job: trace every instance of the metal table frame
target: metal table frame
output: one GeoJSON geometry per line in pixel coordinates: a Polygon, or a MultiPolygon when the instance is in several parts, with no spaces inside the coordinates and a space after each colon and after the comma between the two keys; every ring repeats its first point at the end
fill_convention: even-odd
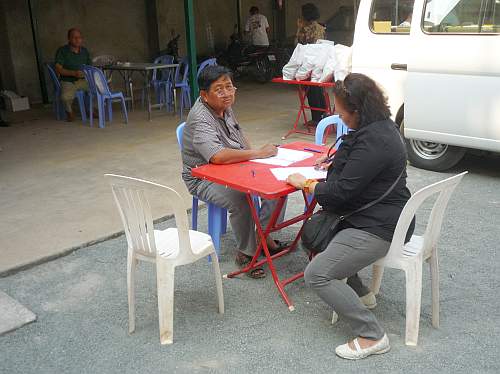
{"type": "MultiPolygon", "coordinates": [[[[245,193],[257,231],[258,243],[256,251],[250,263],[243,268],[225,275],[224,278],[233,278],[243,273],[247,273],[267,263],[276,287],[291,312],[295,309],[284,288],[287,285],[303,277],[302,271],[286,279],[279,279],[273,260],[285,255],[296,249],[302,230],[302,226],[291,245],[274,255],[270,254],[267,241],[269,234],[309,218],[312,214],[316,205],[315,199],[308,199],[307,195],[302,192],[306,209],[300,214],[281,223],[276,223],[283,207],[286,197],[297,190],[285,182],[277,181],[269,169],[276,167],[272,165],[260,164],[248,161],[240,163],[224,165],[209,164],[192,169],[192,175],[245,193]],[[254,201],[253,194],[265,199],[277,199],[278,201],[266,228],[262,228],[254,201]],[[259,256],[264,252],[265,258],[260,261],[259,256]],[[259,175],[258,179],[254,178],[255,173],[259,175]]],[[[323,152],[327,152],[327,147],[304,142],[296,142],[281,146],[285,148],[301,150],[305,148],[313,148],[323,152]]],[[[311,166],[322,153],[316,153],[311,157],[290,166],[311,166]]]]}
{"type": "MultiPolygon", "coordinates": [[[[127,95],[131,97],[132,105],[134,101],[133,97],[132,74],[135,72],[139,72],[142,76],[144,80],[144,89],[146,93],[147,100],[148,120],[151,121],[152,108],[161,108],[162,104],[151,104],[151,91],[150,93],[151,78],[150,73],[155,70],[168,69],[176,69],[180,64],[166,64],[144,63],[139,63],[127,62],[100,67],[104,70],[107,70],[112,72],[117,71],[122,77],[124,79],[127,95]]],[[[175,87],[173,88],[174,94],[174,108],[175,106],[176,96],[175,87]]]]}
{"type": "Polygon", "coordinates": [[[310,135],[314,135],[315,131],[315,128],[311,128],[308,124],[307,118],[305,110],[307,109],[324,112],[329,116],[333,114],[334,110],[332,107],[327,89],[335,86],[335,84],[331,82],[325,82],[325,83],[306,81],[286,80],[282,78],[275,78],[271,80],[274,83],[282,83],[296,86],[300,104],[298,112],[293,128],[286,133],[282,138],[284,140],[293,133],[296,133],[310,135]],[[318,87],[322,88],[323,94],[325,101],[325,108],[319,108],[306,105],[307,93],[310,87],[318,87]],[[304,125],[308,131],[299,130],[298,126],[301,116],[304,120],[304,125]]]}

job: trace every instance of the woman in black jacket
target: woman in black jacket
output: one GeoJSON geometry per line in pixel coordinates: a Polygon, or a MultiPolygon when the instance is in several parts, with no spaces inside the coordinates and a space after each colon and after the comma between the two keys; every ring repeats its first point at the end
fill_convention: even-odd
{"type": "MultiPolygon", "coordinates": [[[[392,191],[378,203],[369,208],[351,216],[342,222],[341,228],[325,250],[314,258],[305,270],[305,282],[350,325],[358,338],[336,348],[337,356],[350,359],[358,359],[387,352],[390,348],[387,336],[370,309],[376,306],[375,296],[362,284],[357,272],[385,256],[388,251],[400,213],[411,195],[406,185],[406,150],[396,125],[391,119],[386,97],[374,81],[365,75],[352,73],[342,81],[336,82],[334,93],[336,110],[350,131],[344,138],[333,160],[323,157],[319,161],[322,167],[328,168],[327,180],[323,182],[307,180],[300,174],[291,175],[287,182],[312,194],[323,209],[342,214],[352,212],[368,203],[378,199],[399,179],[392,191]],[[348,278],[347,284],[343,282],[343,278],[348,278]]],[[[412,223],[406,239],[412,235],[414,225],[412,223]]]]}

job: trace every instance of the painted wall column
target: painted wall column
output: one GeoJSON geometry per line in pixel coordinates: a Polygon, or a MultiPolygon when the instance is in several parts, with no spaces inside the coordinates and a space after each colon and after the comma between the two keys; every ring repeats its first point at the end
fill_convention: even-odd
{"type": "Polygon", "coordinates": [[[197,78],[197,67],[196,44],[195,25],[193,0],[184,0],[185,12],[186,37],[187,39],[187,49],[190,68],[189,72],[190,90],[191,97],[193,102],[198,97],[199,93],[197,78]]]}
{"type": "Polygon", "coordinates": [[[40,46],[38,31],[38,24],[36,14],[34,8],[33,0],[28,0],[29,11],[32,33],[38,72],[40,87],[43,103],[46,104],[49,102],[48,95],[45,78],[43,62],[43,58],[40,46]]]}

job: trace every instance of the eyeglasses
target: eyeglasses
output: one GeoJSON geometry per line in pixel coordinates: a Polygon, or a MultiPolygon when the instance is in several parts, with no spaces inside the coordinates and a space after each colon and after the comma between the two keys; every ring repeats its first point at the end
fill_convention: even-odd
{"type": "Polygon", "coordinates": [[[236,92],[237,88],[233,86],[227,86],[223,88],[222,87],[217,89],[214,91],[217,96],[217,97],[221,98],[227,95],[232,95],[236,92]]]}

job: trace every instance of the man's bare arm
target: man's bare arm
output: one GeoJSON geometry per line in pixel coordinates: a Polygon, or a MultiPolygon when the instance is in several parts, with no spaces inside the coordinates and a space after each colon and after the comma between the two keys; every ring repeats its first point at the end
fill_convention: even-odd
{"type": "Polygon", "coordinates": [[[211,157],[210,162],[214,164],[228,164],[240,162],[249,160],[255,158],[265,158],[273,156],[277,154],[277,148],[272,145],[268,144],[259,149],[240,150],[225,148],[217,153],[211,157]]]}

